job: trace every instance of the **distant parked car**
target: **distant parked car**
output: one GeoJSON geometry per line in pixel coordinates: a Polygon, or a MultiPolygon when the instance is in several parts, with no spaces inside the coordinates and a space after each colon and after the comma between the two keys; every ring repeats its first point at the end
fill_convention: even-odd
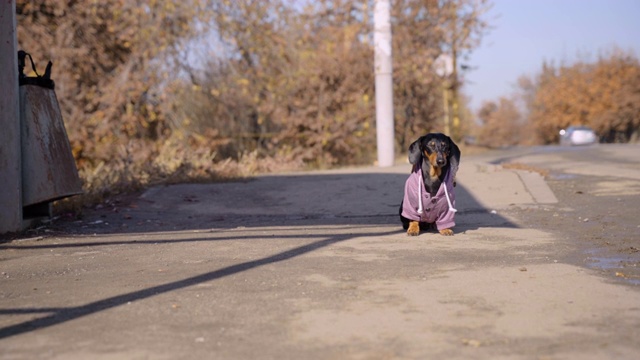
{"type": "Polygon", "coordinates": [[[560,145],[587,145],[596,143],[598,139],[594,131],[590,127],[584,126],[571,126],[566,129],[560,130],[560,145]]]}

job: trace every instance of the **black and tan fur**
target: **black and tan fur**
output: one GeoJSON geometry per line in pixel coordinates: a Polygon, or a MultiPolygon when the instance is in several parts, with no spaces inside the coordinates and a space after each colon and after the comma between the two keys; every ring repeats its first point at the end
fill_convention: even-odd
{"type": "MultiPolygon", "coordinates": [[[[413,166],[412,171],[415,171],[416,167],[421,165],[423,179],[426,191],[433,196],[437,193],[441,185],[448,170],[453,167],[457,171],[461,153],[457,145],[452,141],[450,137],[440,133],[430,133],[421,137],[410,145],[408,159],[413,166]]],[[[420,223],[406,218],[402,216],[402,202],[400,208],[400,215],[403,226],[409,236],[415,236],[419,234],[421,229],[426,230],[426,229],[435,228],[435,224],[420,223]]],[[[450,236],[454,234],[453,229],[441,229],[440,233],[446,236],[450,236]]],[[[454,186],[456,185],[454,176],[454,186]]]]}

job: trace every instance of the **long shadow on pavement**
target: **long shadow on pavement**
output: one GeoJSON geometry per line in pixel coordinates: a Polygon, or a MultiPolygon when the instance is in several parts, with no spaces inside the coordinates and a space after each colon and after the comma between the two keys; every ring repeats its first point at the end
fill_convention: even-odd
{"type": "Polygon", "coordinates": [[[62,308],[0,309],[0,315],[8,315],[34,313],[53,312],[53,314],[40,318],[5,327],[0,329],[0,339],[18,335],[28,332],[49,327],[129,303],[172,291],[232,275],[262,266],[287,260],[319,249],[363,235],[370,236],[382,236],[392,234],[396,231],[389,231],[385,232],[360,234],[337,235],[332,237],[293,248],[270,256],[225,267],[220,269],[173,282],[151,287],[145,289],[107,298],[80,306],[62,308]]]}

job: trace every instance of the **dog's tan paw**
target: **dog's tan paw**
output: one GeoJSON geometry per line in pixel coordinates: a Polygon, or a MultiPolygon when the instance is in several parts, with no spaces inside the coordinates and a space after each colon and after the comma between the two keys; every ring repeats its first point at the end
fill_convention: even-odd
{"type": "Polygon", "coordinates": [[[415,221],[411,221],[410,223],[407,231],[407,235],[411,236],[415,236],[419,235],[420,231],[419,222],[415,221]]]}
{"type": "Polygon", "coordinates": [[[451,229],[441,229],[443,230],[439,230],[440,234],[446,236],[453,236],[454,234],[453,230],[451,229]]]}

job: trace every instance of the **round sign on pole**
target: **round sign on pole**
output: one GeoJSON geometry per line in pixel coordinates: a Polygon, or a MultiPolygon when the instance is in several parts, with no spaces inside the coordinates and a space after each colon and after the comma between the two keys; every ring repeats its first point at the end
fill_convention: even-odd
{"type": "Polygon", "coordinates": [[[451,56],[447,54],[443,53],[443,54],[439,55],[434,62],[435,72],[441,77],[446,77],[450,76],[453,72],[453,60],[451,56]]]}

